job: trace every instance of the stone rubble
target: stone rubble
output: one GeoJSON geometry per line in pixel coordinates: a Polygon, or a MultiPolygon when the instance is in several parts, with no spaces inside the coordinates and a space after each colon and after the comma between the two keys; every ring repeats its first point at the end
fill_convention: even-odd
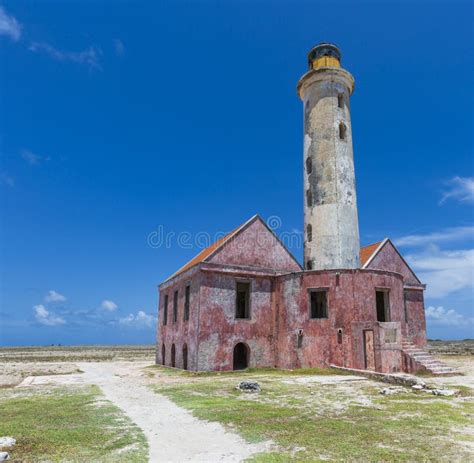
{"type": "Polygon", "coordinates": [[[404,392],[404,389],[401,387],[387,387],[380,390],[380,394],[385,395],[391,395],[404,392]]]}
{"type": "Polygon", "coordinates": [[[5,461],[10,459],[10,457],[8,453],[9,452],[0,452],[0,461],[5,461]]]}
{"type": "Polygon", "coordinates": [[[0,447],[11,447],[16,444],[16,439],[12,438],[13,437],[3,436],[5,437],[0,437],[0,447]]]}
{"type": "Polygon", "coordinates": [[[251,381],[241,381],[236,387],[236,389],[242,391],[242,392],[253,393],[262,391],[260,386],[257,382],[251,381]]]}
{"type": "Polygon", "coordinates": [[[431,390],[431,392],[433,395],[440,396],[454,396],[458,394],[458,391],[454,390],[444,389],[435,389],[431,390]]]}

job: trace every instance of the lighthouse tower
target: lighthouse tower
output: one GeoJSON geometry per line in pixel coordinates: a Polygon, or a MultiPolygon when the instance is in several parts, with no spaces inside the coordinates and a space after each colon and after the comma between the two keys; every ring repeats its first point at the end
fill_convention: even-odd
{"type": "Polygon", "coordinates": [[[308,54],[309,70],[299,80],[297,89],[304,106],[304,218],[305,232],[304,251],[305,269],[310,270],[358,268],[360,246],[358,220],[349,100],[354,87],[354,79],[350,73],[341,67],[341,52],[335,45],[324,43],[316,46],[308,54]]]}

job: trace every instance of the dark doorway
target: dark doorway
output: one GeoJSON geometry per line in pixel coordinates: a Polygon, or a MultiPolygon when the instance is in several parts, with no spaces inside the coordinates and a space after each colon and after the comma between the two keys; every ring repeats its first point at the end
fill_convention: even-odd
{"type": "Polygon", "coordinates": [[[174,367],[175,367],[175,363],[176,353],[175,345],[173,344],[172,343],[171,352],[171,366],[174,367]]]}
{"type": "Polygon", "coordinates": [[[166,349],[164,343],[162,346],[162,353],[161,351],[162,359],[162,365],[165,365],[166,355],[166,349]]]}
{"type": "Polygon", "coordinates": [[[239,370],[246,369],[248,366],[249,354],[249,350],[247,346],[243,343],[239,343],[234,347],[233,356],[233,370],[239,370]]]}
{"type": "Polygon", "coordinates": [[[188,369],[188,351],[187,344],[184,344],[183,347],[182,351],[183,361],[183,369],[186,370],[188,369]]]}
{"type": "Polygon", "coordinates": [[[382,322],[390,322],[389,297],[389,292],[385,290],[376,290],[376,303],[377,317],[377,321],[382,322]]]}

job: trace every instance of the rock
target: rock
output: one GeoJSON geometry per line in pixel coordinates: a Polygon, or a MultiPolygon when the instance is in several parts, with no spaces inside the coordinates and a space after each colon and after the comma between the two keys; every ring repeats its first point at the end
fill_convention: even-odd
{"type": "Polygon", "coordinates": [[[425,387],[421,384],[416,384],[412,386],[412,389],[417,390],[423,390],[424,388],[425,387]]]}
{"type": "Polygon", "coordinates": [[[5,461],[10,459],[9,454],[8,452],[0,452],[0,461],[5,461]]]}
{"type": "Polygon", "coordinates": [[[380,394],[387,395],[391,395],[403,392],[405,391],[401,388],[393,387],[388,387],[386,388],[382,388],[384,389],[380,390],[380,394]]]}
{"type": "Polygon", "coordinates": [[[6,436],[2,437],[0,437],[0,447],[10,447],[16,444],[16,440],[14,438],[6,436]]]}
{"type": "Polygon", "coordinates": [[[442,396],[455,396],[458,392],[459,391],[444,389],[433,389],[432,392],[433,395],[442,396]]]}
{"type": "Polygon", "coordinates": [[[236,387],[236,389],[245,392],[253,393],[262,391],[260,386],[257,382],[251,381],[241,381],[236,387]]]}

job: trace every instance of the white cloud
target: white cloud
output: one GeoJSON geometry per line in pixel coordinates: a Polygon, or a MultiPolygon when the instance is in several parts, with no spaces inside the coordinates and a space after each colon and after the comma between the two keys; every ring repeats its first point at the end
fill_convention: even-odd
{"type": "Polygon", "coordinates": [[[46,309],[44,305],[40,304],[33,307],[35,313],[35,317],[38,322],[43,325],[50,326],[55,326],[62,325],[66,323],[64,319],[52,313],[46,309]]]}
{"type": "Polygon", "coordinates": [[[474,325],[474,317],[467,317],[452,309],[447,310],[442,306],[437,307],[429,306],[425,312],[428,324],[432,325],[453,326],[463,326],[474,325]]]}
{"type": "Polygon", "coordinates": [[[399,246],[416,246],[425,245],[433,243],[450,242],[466,239],[474,239],[474,226],[464,226],[462,227],[453,227],[443,230],[426,234],[408,235],[394,240],[395,244],[399,246]]]}
{"type": "Polygon", "coordinates": [[[15,41],[19,40],[21,36],[21,26],[17,20],[12,16],[8,14],[2,6],[0,6],[0,35],[6,36],[15,41]]]}
{"type": "Polygon", "coordinates": [[[430,245],[421,252],[413,254],[407,256],[407,260],[413,267],[416,271],[421,281],[427,284],[427,289],[426,293],[427,297],[436,298],[440,298],[459,290],[468,289],[474,290],[474,249],[456,250],[443,251],[434,245],[430,245]]]}
{"type": "Polygon", "coordinates": [[[33,52],[44,52],[52,58],[58,61],[64,62],[67,61],[74,62],[79,64],[88,66],[90,70],[94,69],[99,70],[101,69],[99,59],[102,54],[101,49],[92,46],[82,51],[78,52],[62,51],[55,48],[48,43],[38,42],[33,42],[28,49],[33,52]]]}
{"type": "Polygon", "coordinates": [[[13,187],[15,185],[15,181],[13,177],[4,172],[3,171],[1,174],[0,172],[0,183],[9,187],[13,187]]]}
{"type": "Polygon", "coordinates": [[[456,176],[447,182],[449,189],[445,191],[440,201],[441,205],[449,199],[454,199],[460,202],[474,203],[474,177],[462,177],[456,176]]]}
{"type": "Polygon", "coordinates": [[[155,325],[157,321],[156,317],[146,314],[144,311],[140,310],[135,314],[130,314],[127,316],[119,319],[118,322],[120,325],[132,327],[137,328],[151,328],[155,325]]]}
{"type": "Polygon", "coordinates": [[[20,153],[21,157],[27,162],[33,166],[39,164],[43,158],[43,157],[38,154],[33,153],[33,151],[27,150],[21,150],[20,153]]]}
{"type": "Polygon", "coordinates": [[[125,47],[123,43],[120,39],[115,39],[114,42],[115,52],[117,56],[123,56],[123,55],[125,51],[125,47]]]}
{"type": "Polygon", "coordinates": [[[118,305],[114,302],[110,300],[103,300],[100,306],[101,309],[112,312],[113,311],[115,311],[118,307],[118,305]]]}
{"type": "Polygon", "coordinates": [[[61,294],[54,290],[50,290],[46,296],[45,297],[45,302],[64,302],[67,300],[65,296],[61,294]]]}

